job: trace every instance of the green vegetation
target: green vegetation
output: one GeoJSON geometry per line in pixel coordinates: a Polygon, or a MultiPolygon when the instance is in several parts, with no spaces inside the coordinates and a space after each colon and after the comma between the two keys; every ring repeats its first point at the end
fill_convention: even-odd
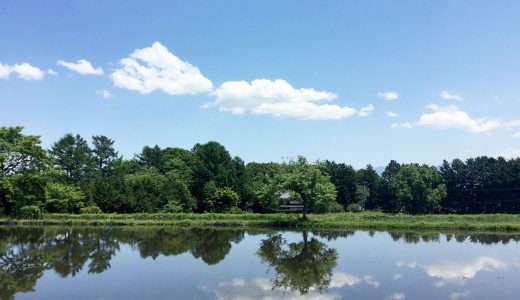
{"type": "Polygon", "coordinates": [[[309,214],[305,220],[294,214],[259,214],[243,213],[239,214],[219,213],[196,214],[192,213],[122,214],[44,214],[34,219],[27,217],[22,219],[14,218],[0,218],[0,224],[35,225],[39,224],[52,225],[164,225],[196,227],[205,226],[252,227],[266,226],[275,227],[340,229],[397,230],[417,230],[421,229],[436,230],[454,230],[500,232],[520,232],[520,215],[495,214],[463,215],[422,215],[392,214],[372,212],[354,213],[309,214]]]}
{"type": "MultiPolygon", "coordinates": [[[[146,146],[133,159],[123,159],[113,147],[115,141],[103,135],[93,136],[90,144],[80,135],[66,134],[46,150],[41,148],[39,136],[24,135],[21,127],[0,127],[0,213],[11,218],[38,218],[44,213],[43,221],[57,218],[47,213],[92,214],[100,220],[127,219],[112,214],[148,213],[152,221],[160,213],[248,213],[239,217],[229,218],[229,222],[239,223],[252,213],[277,213],[285,202],[294,202],[301,206],[304,220],[308,214],[367,211],[380,211],[389,213],[428,214],[473,214],[520,213],[520,158],[512,159],[480,157],[463,161],[455,159],[451,163],[444,161],[441,167],[415,164],[400,164],[392,160],[380,176],[371,165],[358,170],[347,164],[328,161],[309,162],[303,157],[280,163],[245,163],[239,156],[232,157],[223,145],[213,141],[203,144],[197,144],[190,150],[170,147],[146,146]],[[99,212],[110,214],[107,218],[99,212]]],[[[262,224],[304,224],[313,226],[317,222],[334,226],[360,226],[367,222],[379,226],[389,219],[389,226],[402,219],[412,222],[414,227],[421,228],[417,218],[387,215],[370,219],[342,214],[326,216],[313,215],[308,221],[298,220],[295,216],[271,215],[253,219],[262,224]]],[[[185,215],[188,220],[206,220],[207,216],[185,215]]],[[[435,223],[435,216],[419,222],[435,223]]],[[[86,217],[70,215],[70,220],[80,220],[86,217]]],[[[440,226],[455,226],[441,222],[440,226]]],[[[481,225],[463,224],[464,227],[481,225]]],[[[128,220],[134,219],[134,215],[129,215],[128,220]]]]}

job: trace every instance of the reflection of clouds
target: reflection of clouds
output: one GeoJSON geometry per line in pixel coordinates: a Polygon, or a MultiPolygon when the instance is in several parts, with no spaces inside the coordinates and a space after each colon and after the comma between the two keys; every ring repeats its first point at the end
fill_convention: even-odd
{"type": "Polygon", "coordinates": [[[240,287],[245,285],[245,280],[241,278],[235,278],[228,282],[223,282],[219,283],[219,287],[225,287],[229,286],[234,287],[240,287]]]}
{"type": "Polygon", "coordinates": [[[330,288],[341,288],[347,285],[352,286],[359,284],[363,281],[367,284],[375,288],[379,287],[380,283],[374,276],[368,275],[363,276],[363,279],[360,278],[352,274],[347,273],[343,272],[337,272],[333,274],[329,287],[330,288]]]}
{"type": "Polygon", "coordinates": [[[451,280],[465,278],[472,279],[480,270],[491,271],[498,269],[503,269],[508,265],[501,261],[494,258],[488,257],[479,257],[467,263],[446,263],[442,264],[425,266],[426,273],[432,277],[437,277],[446,280],[451,280]]]}
{"type": "MultiPolygon", "coordinates": [[[[239,278],[235,278],[229,281],[220,282],[215,292],[217,299],[247,300],[258,299],[262,299],[266,300],[271,299],[317,299],[330,300],[341,299],[340,295],[336,293],[319,292],[318,290],[311,288],[309,293],[305,295],[300,295],[299,292],[280,288],[273,288],[272,281],[266,278],[259,278],[249,281],[239,278]]],[[[351,287],[359,284],[363,282],[375,288],[379,287],[380,283],[375,277],[366,274],[363,278],[344,272],[334,272],[328,287],[332,289],[336,288],[351,287]]],[[[207,292],[210,290],[206,287],[199,287],[200,290],[207,292]]],[[[393,299],[404,299],[404,294],[402,298],[390,298],[393,299]]]]}
{"type": "MultiPolygon", "coordinates": [[[[518,263],[514,262],[510,264],[491,257],[478,257],[470,261],[463,263],[445,263],[425,265],[421,265],[414,262],[407,263],[399,262],[395,263],[399,267],[405,267],[414,268],[418,267],[424,269],[427,275],[431,277],[439,278],[442,280],[434,284],[439,287],[443,286],[447,283],[453,283],[458,282],[464,284],[459,280],[464,279],[473,279],[479,271],[493,271],[503,269],[510,265],[514,266],[518,266],[518,263]]],[[[460,297],[464,295],[459,295],[460,297]]]]}
{"type": "Polygon", "coordinates": [[[378,288],[380,284],[380,282],[374,277],[370,275],[366,275],[362,278],[364,278],[365,283],[374,287],[374,288],[378,288]]]}
{"type": "Polygon", "coordinates": [[[470,291],[466,291],[464,292],[454,292],[450,294],[450,300],[458,300],[465,297],[469,296],[471,292],[470,291]]]}
{"type": "Polygon", "coordinates": [[[387,300],[405,300],[405,296],[404,293],[396,292],[394,293],[388,297],[384,298],[387,300]]]}
{"type": "Polygon", "coordinates": [[[278,288],[272,289],[272,283],[269,279],[263,278],[258,278],[248,282],[243,279],[234,279],[229,282],[221,282],[215,292],[217,299],[243,300],[264,299],[262,300],[279,299],[285,299],[292,300],[301,299],[312,300],[316,299],[331,300],[341,299],[341,296],[335,293],[321,293],[315,290],[311,290],[307,295],[301,295],[295,291],[290,291],[278,288]]]}
{"type": "Polygon", "coordinates": [[[361,279],[358,277],[354,275],[343,272],[338,272],[333,274],[331,281],[329,285],[329,288],[341,288],[345,286],[345,285],[352,286],[360,283],[361,279]]]}

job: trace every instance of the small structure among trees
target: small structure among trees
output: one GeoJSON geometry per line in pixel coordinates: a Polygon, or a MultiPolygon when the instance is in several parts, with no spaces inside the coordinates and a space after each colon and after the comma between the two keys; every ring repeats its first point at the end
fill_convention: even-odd
{"type": "Polygon", "coordinates": [[[299,195],[293,192],[288,191],[284,191],[280,196],[280,207],[279,207],[282,212],[302,212],[304,207],[303,202],[299,196],[299,195]]]}

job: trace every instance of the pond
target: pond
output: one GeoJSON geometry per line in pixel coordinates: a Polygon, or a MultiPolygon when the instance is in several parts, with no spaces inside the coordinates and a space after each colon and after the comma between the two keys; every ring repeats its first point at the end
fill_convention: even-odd
{"type": "Polygon", "coordinates": [[[0,299],[265,299],[517,299],[520,292],[520,236],[458,233],[337,231],[286,231],[266,228],[260,229],[177,228],[165,227],[14,227],[2,226],[0,230],[0,299]]]}

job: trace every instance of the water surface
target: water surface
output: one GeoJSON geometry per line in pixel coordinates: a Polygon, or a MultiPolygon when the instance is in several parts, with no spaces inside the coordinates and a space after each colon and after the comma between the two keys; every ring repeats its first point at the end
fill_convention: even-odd
{"type": "Polygon", "coordinates": [[[280,231],[272,229],[211,229],[147,227],[0,227],[0,299],[255,299],[517,299],[520,294],[520,236],[458,233],[451,234],[403,232],[329,231],[280,231]]]}

